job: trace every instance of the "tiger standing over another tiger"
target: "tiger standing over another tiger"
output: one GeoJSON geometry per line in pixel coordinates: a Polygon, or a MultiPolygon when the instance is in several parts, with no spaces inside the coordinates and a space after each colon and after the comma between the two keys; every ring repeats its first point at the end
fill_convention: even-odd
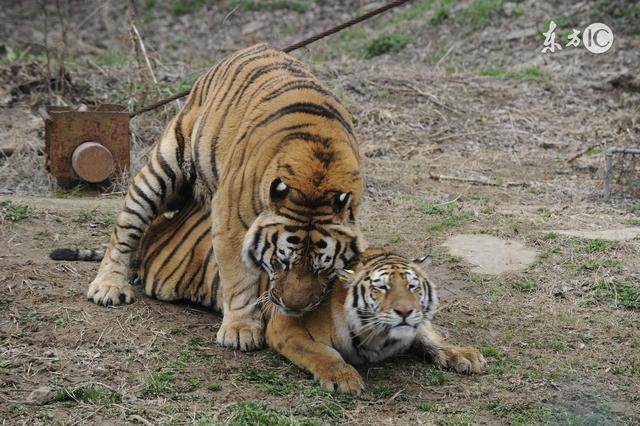
{"type": "Polygon", "coordinates": [[[298,315],[313,309],[321,302],[339,270],[364,249],[365,243],[356,221],[363,185],[357,143],[352,131],[350,115],[341,103],[296,59],[261,43],[240,51],[223,60],[197,80],[184,107],[170,123],[151,154],[148,162],[131,184],[97,275],[89,286],[87,297],[100,305],[115,305],[132,302],[134,297],[129,281],[132,261],[138,253],[140,240],[154,220],[165,211],[178,209],[194,200],[208,212],[205,219],[211,222],[212,249],[204,259],[218,265],[223,318],[216,340],[222,345],[248,351],[264,345],[264,320],[258,305],[260,274],[265,272],[273,284],[266,293],[273,304],[286,314],[298,315]]]}

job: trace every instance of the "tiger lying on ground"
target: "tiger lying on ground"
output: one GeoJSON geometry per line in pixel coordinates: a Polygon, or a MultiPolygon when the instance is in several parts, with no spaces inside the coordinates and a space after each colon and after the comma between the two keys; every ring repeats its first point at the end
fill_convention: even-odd
{"type": "MultiPolygon", "coordinates": [[[[348,265],[354,271],[343,281],[335,280],[329,297],[315,309],[299,317],[285,315],[271,304],[278,294],[261,298],[267,321],[266,339],[269,346],[309,372],[328,390],[359,394],[363,388],[362,378],[352,365],[379,361],[410,350],[428,357],[439,367],[452,369],[462,373],[479,373],[486,363],[477,349],[449,345],[433,330],[430,321],[437,304],[435,288],[420,265],[382,249],[368,249],[348,265]]],[[[188,301],[221,310],[222,304],[217,265],[212,255],[210,230],[206,223],[210,214],[194,204],[171,217],[160,216],[143,237],[138,274],[147,295],[166,301],[188,301]]],[[[89,251],[81,253],[59,251],[51,254],[57,259],[76,260],[94,260],[97,254],[89,251]]],[[[260,292],[277,291],[278,286],[269,286],[269,275],[263,272],[260,282],[260,292]]],[[[281,273],[270,279],[282,279],[281,273]]]]}
{"type": "Polygon", "coordinates": [[[312,309],[320,303],[337,269],[341,269],[363,249],[364,242],[356,222],[363,186],[357,144],[352,130],[350,115],[340,102],[297,59],[260,43],[229,56],[197,80],[183,108],[169,124],[146,164],[131,185],[96,277],[89,285],[87,297],[100,305],[114,305],[133,302],[133,290],[128,282],[133,258],[138,252],[140,240],[157,216],[195,200],[211,214],[200,225],[210,221],[212,245],[206,256],[218,266],[223,322],[217,334],[217,343],[244,350],[256,349],[264,344],[264,323],[257,305],[259,276],[265,271],[278,288],[269,293],[274,304],[287,314],[299,314],[312,309]],[[282,279],[273,280],[277,272],[282,279]]]}

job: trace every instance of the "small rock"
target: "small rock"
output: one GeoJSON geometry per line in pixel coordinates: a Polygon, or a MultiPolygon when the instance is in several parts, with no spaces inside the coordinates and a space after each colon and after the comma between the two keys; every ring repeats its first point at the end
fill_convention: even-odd
{"type": "Polygon", "coordinates": [[[492,274],[496,275],[505,272],[519,271],[528,267],[535,259],[537,252],[535,249],[527,247],[519,241],[511,240],[504,240],[490,235],[480,234],[462,234],[449,237],[443,245],[449,249],[449,253],[455,256],[460,256],[473,265],[472,272],[484,274],[492,274]]]}
{"type": "Polygon", "coordinates": [[[37,405],[43,405],[52,402],[54,399],[54,392],[50,387],[46,386],[41,387],[37,388],[30,393],[26,400],[27,403],[37,405]]]}

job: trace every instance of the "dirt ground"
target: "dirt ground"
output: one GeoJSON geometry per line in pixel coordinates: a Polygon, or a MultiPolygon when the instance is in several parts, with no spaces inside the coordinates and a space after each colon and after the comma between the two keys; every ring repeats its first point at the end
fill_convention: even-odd
{"type": "MultiPolygon", "coordinates": [[[[39,2],[7,2],[0,15],[0,148],[15,147],[15,155],[0,159],[0,418],[4,424],[158,423],[167,424],[531,424],[638,424],[640,420],[640,239],[613,241],[584,233],[640,226],[636,168],[632,158],[616,158],[612,201],[602,200],[604,151],[607,147],[640,145],[640,8],[634,2],[420,1],[297,52],[350,108],[356,121],[367,184],[361,222],[371,245],[385,245],[409,256],[432,254],[431,273],[438,284],[442,305],[434,321],[451,342],[480,347],[490,364],[487,373],[474,377],[439,371],[423,360],[407,356],[361,369],[368,389],[360,399],[323,393],[308,374],[268,350],[251,353],[232,352],[214,344],[220,317],[195,306],[161,303],[142,296],[132,305],[105,309],[85,300],[84,293],[98,265],[50,261],[47,254],[53,247],[98,247],[107,242],[126,179],[96,195],[95,188],[60,190],[45,173],[39,151],[44,129],[35,111],[46,103],[120,102],[132,108],[186,87],[196,74],[235,49],[263,40],[282,47],[383,2],[241,1],[217,2],[178,0],[165,2],[137,1],[137,19],[158,80],[157,87],[136,61],[127,32],[126,5],[119,2],[63,2],[61,15],[52,4],[47,10],[50,67],[57,71],[61,44],[60,15],[67,30],[65,69],[71,78],[63,93],[47,89],[42,8],[39,2]],[[449,253],[444,241],[459,234],[481,234],[516,241],[538,253],[526,268],[498,274],[481,274],[476,266],[449,253]],[[610,52],[595,56],[581,46],[543,55],[541,28],[553,18],[561,35],[600,20],[613,28],[615,40],[610,52]],[[583,231],[578,238],[557,231],[583,231]]],[[[133,168],[138,168],[176,106],[132,120],[133,168]]]]}

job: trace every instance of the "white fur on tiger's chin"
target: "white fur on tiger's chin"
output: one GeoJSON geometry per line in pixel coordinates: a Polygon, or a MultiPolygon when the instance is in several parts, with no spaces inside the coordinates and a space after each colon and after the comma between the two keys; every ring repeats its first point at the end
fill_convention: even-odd
{"type": "Polygon", "coordinates": [[[388,332],[388,337],[392,339],[399,340],[408,340],[410,344],[415,339],[417,332],[417,328],[411,326],[403,325],[402,326],[398,326],[391,328],[388,332]]]}

